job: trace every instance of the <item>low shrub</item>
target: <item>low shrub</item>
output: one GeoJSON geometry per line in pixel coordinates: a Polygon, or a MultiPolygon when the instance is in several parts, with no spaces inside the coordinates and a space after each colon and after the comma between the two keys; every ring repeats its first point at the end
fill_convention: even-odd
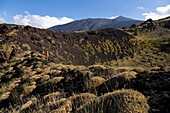
{"type": "Polygon", "coordinates": [[[102,96],[97,98],[85,105],[79,109],[78,108],[78,113],[148,113],[149,107],[148,103],[147,105],[147,100],[145,96],[141,93],[137,91],[131,90],[131,89],[129,90],[119,90],[112,92],[106,94],[102,96]]]}

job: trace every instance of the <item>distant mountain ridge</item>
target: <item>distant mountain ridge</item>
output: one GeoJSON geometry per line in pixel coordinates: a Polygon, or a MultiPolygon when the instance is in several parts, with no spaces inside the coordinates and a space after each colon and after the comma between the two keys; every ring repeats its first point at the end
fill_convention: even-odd
{"type": "Polygon", "coordinates": [[[52,26],[54,27],[49,28],[49,30],[64,32],[70,32],[79,31],[94,30],[108,28],[119,28],[126,27],[128,28],[132,26],[130,25],[136,24],[142,22],[142,21],[124,17],[122,16],[120,16],[114,19],[109,19],[95,18],[97,19],[90,18],[86,19],[78,20],[62,25],[52,26]]]}

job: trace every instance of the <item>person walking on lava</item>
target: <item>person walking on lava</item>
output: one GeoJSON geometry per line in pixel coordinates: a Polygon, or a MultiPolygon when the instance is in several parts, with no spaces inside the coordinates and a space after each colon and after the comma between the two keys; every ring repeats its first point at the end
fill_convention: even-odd
{"type": "Polygon", "coordinates": [[[49,53],[50,52],[46,51],[46,60],[48,63],[49,59],[49,53]]]}

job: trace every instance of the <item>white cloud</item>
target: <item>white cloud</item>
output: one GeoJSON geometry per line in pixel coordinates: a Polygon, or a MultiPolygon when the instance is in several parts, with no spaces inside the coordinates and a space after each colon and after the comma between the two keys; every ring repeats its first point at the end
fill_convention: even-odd
{"type": "Polygon", "coordinates": [[[140,10],[144,10],[146,9],[142,6],[138,6],[140,7],[138,7],[136,8],[140,10]]]}
{"type": "Polygon", "coordinates": [[[0,23],[6,23],[6,20],[4,18],[0,17],[0,23]]]}
{"type": "Polygon", "coordinates": [[[27,11],[25,11],[25,15],[18,14],[13,17],[14,21],[15,24],[28,25],[35,27],[42,28],[47,28],[57,25],[65,24],[74,21],[72,20],[74,19],[65,17],[59,18],[47,16],[33,15],[29,14],[29,12],[27,11]]]}
{"type": "Polygon", "coordinates": [[[170,16],[170,4],[164,7],[157,7],[155,12],[144,13],[143,15],[145,16],[145,20],[150,19],[150,18],[154,20],[155,20],[163,18],[170,16]]]}
{"type": "Polygon", "coordinates": [[[111,16],[113,17],[109,17],[109,19],[114,19],[118,17],[119,16],[111,16]]]}

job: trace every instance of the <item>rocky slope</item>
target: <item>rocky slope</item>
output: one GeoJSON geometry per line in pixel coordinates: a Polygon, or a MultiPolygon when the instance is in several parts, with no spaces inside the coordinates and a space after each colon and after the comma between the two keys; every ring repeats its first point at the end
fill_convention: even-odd
{"type": "Polygon", "coordinates": [[[91,31],[80,33],[58,33],[46,30],[33,28],[28,26],[5,25],[0,25],[1,33],[0,39],[1,49],[0,56],[1,62],[2,62],[6,61],[20,52],[27,51],[33,51],[45,55],[46,51],[49,51],[50,56],[50,60],[55,62],[58,63],[73,64],[78,65],[88,65],[93,64],[96,62],[101,62],[110,61],[111,59],[115,59],[122,58],[125,56],[131,56],[133,53],[133,45],[130,41],[130,39],[134,38],[134,37],[121,30],[115,29],[107,29],[91,31]]]}

